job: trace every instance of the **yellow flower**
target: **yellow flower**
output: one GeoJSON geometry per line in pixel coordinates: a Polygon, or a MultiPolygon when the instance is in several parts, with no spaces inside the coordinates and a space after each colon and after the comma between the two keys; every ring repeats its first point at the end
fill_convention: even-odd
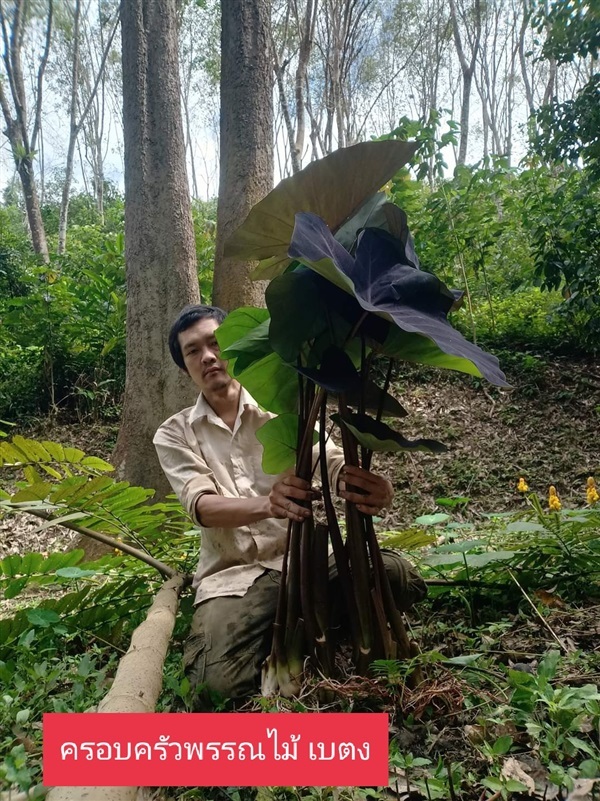
{"type": "Polygon", "coordinates": [[[590,505],[594,504],[600,500],[600,496],[597,490],[595,481],[593,477],[589,477],[587,480],[587,484],[586,493],[587,503],[590,505]]]}
{"type": "Polygon", "coordinates": [[[517,486],[517,491],[524,493],[528,491],[529,491],[529,487],[524,477],[520,477],[517,486]]]}
{"type": "Polygon", "coordinates": [[[549,489],[549,496],[548,500],[549,510],[557,512],[561,510],[562,506],[555,487],[552,485],[549,489]]]}

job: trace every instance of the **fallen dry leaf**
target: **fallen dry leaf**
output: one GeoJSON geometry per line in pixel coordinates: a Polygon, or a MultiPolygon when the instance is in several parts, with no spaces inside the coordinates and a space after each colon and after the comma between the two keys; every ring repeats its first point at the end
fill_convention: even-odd
{"type": "Polygon", "coordinates": [[[543,589],[539,589],[534,594],[537,599],[545,606],[549,608],[561,609],[565,609],[566,605],[561,598],[553,593],[543,589]]]}
{"type": "Polygon", "coordinates": [[[569,794],[566,801],[592,801],[592,793],[594,789],[594,785],[600,781],[600,779],[577,779],[574,784],[574,788],[569,794]]]}
{"type": "Polygon", "coordinates": [[[528,792],[532,795],[535,791],[535,781],[525,770],[525,766],[516,759],[512,757],[508,757],[504,762],[502,767],[501,774],[504,778],[519,781],[526,787],[528,792]]]}

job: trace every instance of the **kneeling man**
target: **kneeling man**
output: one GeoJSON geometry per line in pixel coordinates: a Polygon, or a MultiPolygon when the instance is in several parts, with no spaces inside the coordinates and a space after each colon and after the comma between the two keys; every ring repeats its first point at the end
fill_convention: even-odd
{"type": "MultiPolygon", "coordinates": [[[[171,328],[168,347],[176,364],[188,374],[201,393],[195,405],[170,417],[160,427],[153,439],[162,468],[185,509],[202,530],[200,558],[194,580],[196,610],[184,653],[185,669],[193,687],[203,686],[228,698],[243,698],[258,692],[262,664],[270,652],[278,591],[289,520],[301,520],[311,513],[298,502],[313,499],[319,495],[304,481],[293,475],[269,476],[262,469],[262,446],[255,436],[258,428],[275,415],[261,410],[246,390],[227,373],[227,363],[221,360],[215,331],[227,314],[217,307],[195,305],[184,308],[171,328]]],[[[394,489],[388,479],[357,467],[344,466],[342,451],[331,443],[328,447],[328,470],[331,487],[338,487],[338,494],[366,514],[376,514],[392,502],[394,489]],[[346,479],[365,494],[347,492],[341,477],[346,479]]],[[[382,554],[398,608],[404,611],[426,594],[426,586],[413,567],[395,552],[387,551],[382,554]]]]}

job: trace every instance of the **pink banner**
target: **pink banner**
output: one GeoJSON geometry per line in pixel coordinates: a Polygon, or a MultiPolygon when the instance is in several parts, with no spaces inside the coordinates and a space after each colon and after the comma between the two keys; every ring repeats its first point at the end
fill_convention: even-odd
{"type": "Polygon", "coordinates": [[[44,714],[43,719],[43,753],[44,785],[51,786],[388,786],[388,716],[382,713],[293,713],[73,714],[44,714]]]}

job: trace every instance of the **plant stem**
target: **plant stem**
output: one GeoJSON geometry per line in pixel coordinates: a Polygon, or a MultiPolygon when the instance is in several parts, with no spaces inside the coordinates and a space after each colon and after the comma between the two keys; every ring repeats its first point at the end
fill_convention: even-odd
{"type": "Polygon", "coordinates": [[[352,588],[352,581],[349,568],[347,552],[342,537],[336,513],[333,505],[327,469],[325,424],[326,420],[326,404],[327,396],[325,395],[321,408],[320,419],[319,444],[320,449],[321,479],[325,512],[340,582],[346,605],[353,644],[358,642],[358,610],[352,588]]]}
{"type": "Polygon", "coordinates": [[[323,673],[328,676],[333,674],[334,654],[333,643],[330,636],[329,603],[329,567],[328,550],[329,532],[327,527],[321,523],[316,523],[312,538],[312,548],[309,556],[310,576],[311,598],[314,614],[316,631],[315,642],[315,652],[323,673]]]}
{"type": "MultiPolygon", "coordinates": [[[[370,587],[370,569],[364,525],[364,518],[354,504],[346,502],[347,548],[358,615],[359,632],[358,640],[355,644],[355,654],[356,668],[359,673],[365,674],[372,659],[373,637],[373,626],[372,603],[370,587]]],[[[340,427],[346,465],[358,466],[357,443],[343,423],[340,427]]],[[[347,416],[348,411],[343,392],[339,397],[339,412],[342,419],[347,416]]],[[[356,488],[348,486],[349,490],[360,491],[356,488]]]]}
{"type": "Polygon", "coordinates": [[[542,623],[549,632],[560,648],[564,653],[568,653],[568,650],[545,619],[541,614],[514,574],[509,567],[507,571],[519,589],[542,623]]]}
{"type": "MultiPolygon", "coordinates": [[[[59,523],[59,524],[76,532],[116,549],[118,549],[138,559],[148,565],[156,569],[163,577],[168,579],[183,575],[173,568],[143,552],[138,549],[117,540],[109,536],[69,521],[59,523]]],[[[47,521],[54,520],[53,516],[47,512],[28,509],[28,513],[47,521]]],[[[184,574],[186,584],[191,584],[192,579],[192,575],[184,574]]]]}
{"type": "Polygon", "coordinates": [[[379,575],[380,588],[383,605],[399,648],[397,657],[401,659],[409,659],[412,655],[411,644],[407,634],[402,615],[396,606],[388,577],[386,572],[378,542],[375,534],[372,517],[368,516],[366,520],[366,527],[368,534],[368,540],[373,568],[379,575]]]}

